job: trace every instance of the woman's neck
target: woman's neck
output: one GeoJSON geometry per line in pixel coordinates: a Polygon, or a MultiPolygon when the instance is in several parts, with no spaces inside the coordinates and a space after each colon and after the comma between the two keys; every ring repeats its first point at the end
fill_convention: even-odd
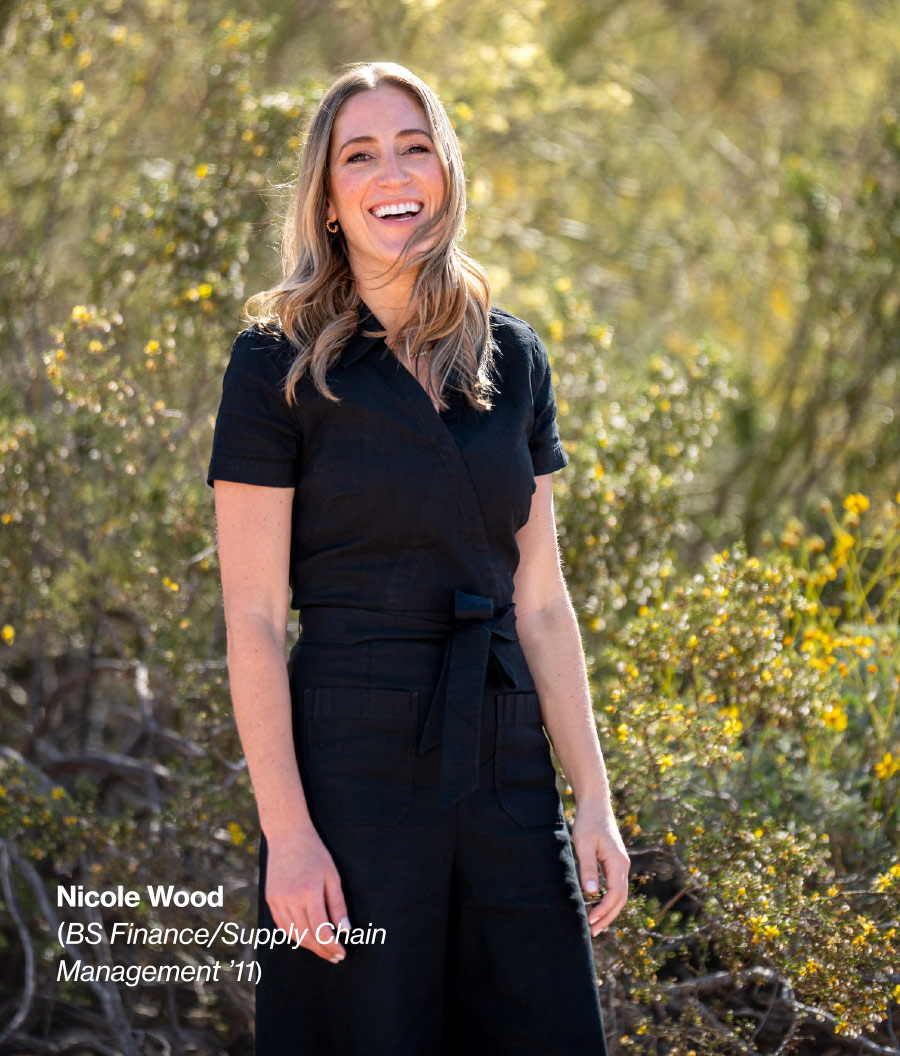
{"type": "Polygon", "coordinates": [[[354,277],[355,284],[360,297],[387,331],[387,344],[392,345],[400,325],[407,313],[410,295],[414,284],[414,277],[406,274],[386,285],[369,282],[364,278],[354,277]]]}

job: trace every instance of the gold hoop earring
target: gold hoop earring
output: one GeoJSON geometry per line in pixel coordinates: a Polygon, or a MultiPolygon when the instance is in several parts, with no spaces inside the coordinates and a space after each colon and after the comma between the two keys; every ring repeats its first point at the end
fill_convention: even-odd
{"type": "Polygon", "coordinates": [[[326,220],[326,227],[329,232],[333,234],[338,233],[339,229],[339,224],[336,218],[333,220],[326,220]]]}

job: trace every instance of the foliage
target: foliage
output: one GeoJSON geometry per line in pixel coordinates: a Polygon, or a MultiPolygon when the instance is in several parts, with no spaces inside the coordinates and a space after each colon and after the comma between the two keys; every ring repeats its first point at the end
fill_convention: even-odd
{"type": "MultiPolygon", "coordinates": [[[[679,1027],[645,1018],[636,1051],[656,1051],[654,1041],[694,1035],[689,1014],[703,1008],[697,981],[723,970],[737,980],[751,968],[766,970],[778,996],[798,1010],[814,1006],[832,1019],[839,1034],[879,1025],[897,994],[897,926],[894,913],[900,873],[897,694],[896,593],[900,570],[894,553],[900,541],[900,514],[893,503],[863,535],[858,511],[866,497],[851,494],[831,551],[812,541],[813,567],[797,566],[782,541],[760,558],[748,556],[740,544],[717,554],[694,577],[676,582],[624,626],[609,649],[617,671],[597,685],[597,698],[609,701],[598,713],[610,774],[638,859],[651,849],[673,879],[665,901],[648,894],[644,920],[635,909],[627,927],[616,927],[607,971],[643,1003],[685,1002],[679,1027]],[[841,582],[839,607],[823,603],[836,580],[841,582]],[[859,633],[853,621],[862,606],[868,611],[866,633],[859,633]]],[[[736,1019],[730,1027],[741,1036],[750,1029],[736,1019]]]]}

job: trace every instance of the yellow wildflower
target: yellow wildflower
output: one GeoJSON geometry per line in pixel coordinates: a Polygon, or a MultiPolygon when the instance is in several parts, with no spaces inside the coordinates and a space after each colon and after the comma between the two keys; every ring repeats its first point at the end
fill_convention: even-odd
{"type": "Polygon", "coordinates": [[[723,725],[723,734],[728,739],[734,739],[743,731],[743,725],[741,719],[732,718],[728,718],[723,725]]]}
{"type": "Polygon", "coordinates": [[[875,768],[876,776],[881,780],[888,780],[900,770],[900,759],[894,758],[892,752],[886,751],[880,762],[876,763],[875,768]]]}
{"type": "Polygon", "coordinates": [[[847,714],[839,702],[826,704],[823,717],[826,728],[839,732],[846,729],[848,722],[847,714]]]}
{"type": "Polygon", "coordinates": [[[853,493],[846,496],[843,504],[845,509],[854,514],[858,514],[866,510],[869,506],[869,500],[863,493],[853,493]]]}

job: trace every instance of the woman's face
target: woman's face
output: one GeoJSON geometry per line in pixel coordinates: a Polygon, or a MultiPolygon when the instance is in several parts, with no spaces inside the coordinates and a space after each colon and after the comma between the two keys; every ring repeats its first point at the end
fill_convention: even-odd
{"type": "MultiPolygon", "coordinates": [[[[329,149],[330,185],[327,206],[329,219],[337,218],[346,241],[351,269],[356,277],[379,275],[397,258],[413,231],[440,210],[446,194],[442,170],[421,104],[403,90],[389,84],[354,94],[343,104],[334,121],[329,149]]],[[[415,248],[427,248],[429,240],[415,248]]]]}

